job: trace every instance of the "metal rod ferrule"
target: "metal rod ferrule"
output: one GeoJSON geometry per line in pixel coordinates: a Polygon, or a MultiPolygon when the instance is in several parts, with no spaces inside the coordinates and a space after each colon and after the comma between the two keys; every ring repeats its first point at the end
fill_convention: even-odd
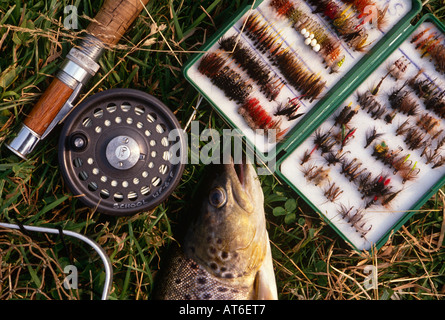
{"type": "Polygon", "coordinates": [[[10,143],[6,143],[7,148],[20,157],[25,160],[27,160],[27,155],[31,153],[36,145],[42,138],[36,133],[25,125],[21,124],[19,131],[17,135],[10,143]]]}
{"type": "Polygon", "coordinates": [[[100,57],[103,51],[103,45],[97,39],[90,35],[88,35],[78,46],[71,49],[62,64],[59,71],[56,76],[63,82],[71,88],[75,89],[79,83],[86,84],[90,78],[96,74],[100,67],[97,61],[100,57]]]}

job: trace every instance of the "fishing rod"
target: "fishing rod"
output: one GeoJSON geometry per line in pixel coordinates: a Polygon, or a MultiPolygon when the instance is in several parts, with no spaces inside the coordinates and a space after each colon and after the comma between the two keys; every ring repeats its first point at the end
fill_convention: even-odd
{"type": "Polygon", "coordinates": [[[104,5],[86,29],[86,35],[77,46],[71,49],[52,82],[21,125],[17,135],[6,147],[25,160],[39,142],[45,138],[57,124],[63,121],[58,150],[61,173],[70,191],[86,205],[103,213],[120,216],[129,215],[154,208],[168,197],[179,182],[185,165],[184,161],[172,162],[175,155],[169,149],[177,144],[181,152],[187,150],[185,137],[180,131],[181,126],[172,111],[158,99],[144,92],[132,89],[118,88],[104,91],[91,96],[74,108],[74,102],[90,78],[94,76],[99,69],[98,61],[106,48],[117,44],[120,39],[147,4],[149,0],[105,0],[104,5]]]}
{"type": "Polygon", "coordinates": [[[62,121],[74,106],[74,102],[89,79],[95,75],[100,67],[98,62],[105,49],[117,44],[146,5],[149,0],[105,0],[103,6],[85,30],[87,34],[78,45],[70,50],[51,83],[20,126],[16,135],[6,146],[14,153],[25,160],[41,140],[45,139],[58,123],[62,121]]]}

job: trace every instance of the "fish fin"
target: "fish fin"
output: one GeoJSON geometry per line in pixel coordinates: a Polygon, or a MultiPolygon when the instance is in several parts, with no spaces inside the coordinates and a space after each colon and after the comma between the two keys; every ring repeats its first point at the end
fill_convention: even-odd
{"type": "Polygon", "coordinates": [[[274,271],[273,266],[273,262],[269,240],[267,235],[267,250],[265,258],[263,263],[261,267],[258,271],[256,275],[255,282],[255,299],[260,300],[278,300],[278,296],[276,283],[274,271]]]}

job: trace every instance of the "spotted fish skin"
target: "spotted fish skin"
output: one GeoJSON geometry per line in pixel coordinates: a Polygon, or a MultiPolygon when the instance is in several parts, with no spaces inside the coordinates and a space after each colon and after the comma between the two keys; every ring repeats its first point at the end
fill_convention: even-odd
{"type": "Polygon", "coordinates": [[[217,165],[210,168],[201,189],[197,194],[191,215],[187,217],[190,221],[189,226],[180,246],[176,247],[170,255],[170,260],[160,272],[154,294],[155,299],[210,300],[277,299],[277,293],[271,253],[264,212],[264,197],[258,177],[252,165],[244,163],[236,165],[232,164],[217,165]]]}
{"type": "Polygon", "coordinates": [[[193,260],[186,257],[180,248],[175,248],[170,262],[171,266],[165,273],[163,279],[163,284],[155,299],[182,300],[245,300],[253,298],[250,288],[246,287],[242,287],[221,282],[218,278],[213,276],[193,260]]]}

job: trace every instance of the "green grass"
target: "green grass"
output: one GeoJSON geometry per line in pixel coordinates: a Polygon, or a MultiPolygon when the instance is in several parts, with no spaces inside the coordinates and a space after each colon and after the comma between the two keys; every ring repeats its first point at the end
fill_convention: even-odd
{"type": "MultiPolygon", "coordinates": [[[[94,16],[103,1],[31,1],[2,1],[0,5],[0,221],[45,226],[60,227],[87,235],[99,243],[111,258],[114,272],[111,299],[150,299],[156,274],[168,246],[172,241],[184,208],[204,171],[204,166],[187,165],[181,183],[167,201],[154,210],[123,218],[108,217],[83,207],[67,190],[61,177],[57,159],[58,130],[40,145],[29,161],[22,161],[1,146],[17,127],[47,86],[60,63],[77,38],[76,32],[63,29],[64,5],[77,4],[80,16],[94,16]]],[[[445,295],[445,265],[443,197],[438,193],[377,251],[371,254],[355,252],[291,190],[271,176],[261,177],[266,200],[266,209],[280,299],[411,299],[416,300],[443,299],[445,295]],[[365,268],[368,264],[378,267],[378,288],[364,291],[365,268]]],[[[150,17],[144,11],[115,50],[107,51],[100,62],[101,70],[90,82],[82,97],[111,88],[127,87],[145,91],[161,99],[172,109],[184,126],[192,114],[199,94],[182,78],[181,67],[218,28],[247,1],[212,0],[206,1],[161,1],[150,1],[147,7],[150,17]],[[162,31],[150,35],[151,17],[162,31]],[[135,46],[153,38],[151,46],[135,46]]],[[[0,299],[99,299],[104,277],[100,260],[87,245],[71,239],[65,239],[66,247],[58,236],[28,235],[8,230],[0,230],[0,299]],[[79,270],[79,290],[68,291],[61,286],[64,277],[63,267],[73,262],[79,270]]],[[[221,129],[226,125],[204,101],[196,116],[202,127],[221,129]]],[[[432,1],[428,3],[423,12],[432,12],[442,19],[445,15],[445,1],[432,1]]],[[[81,17],[78,32],[89,22],[81,17]]]]}

